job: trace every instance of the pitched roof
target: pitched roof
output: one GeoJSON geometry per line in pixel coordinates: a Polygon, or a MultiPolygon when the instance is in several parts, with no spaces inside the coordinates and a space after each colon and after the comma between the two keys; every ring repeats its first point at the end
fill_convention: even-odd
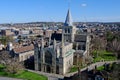
{"type": "Polygon", "coordinates": [[[24,46],[17,48],[15,48],[13,49],[15,53],[19,53],[17,54],[21,53],[33,50],[34,49],[34,45],[30,45],[28,46],[24,46]]]}

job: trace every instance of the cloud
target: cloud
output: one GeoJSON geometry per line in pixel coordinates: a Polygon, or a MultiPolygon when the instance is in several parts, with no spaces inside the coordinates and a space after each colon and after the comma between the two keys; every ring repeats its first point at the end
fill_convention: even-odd
{"type": "Polygon", "coordinates": [[[80,5],[83,7],[86,7],[88,5],[84,3],[80,5]]]}

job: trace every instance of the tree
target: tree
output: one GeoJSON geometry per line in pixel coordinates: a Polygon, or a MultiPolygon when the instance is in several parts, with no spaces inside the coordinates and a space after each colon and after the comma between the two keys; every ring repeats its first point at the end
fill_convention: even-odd
{"type": "Polygon", "coordinates": [[[8,53],[7,51],[3,51],[1,52],[0,53],[0,63],[5,65],[9,64],[9,61],[11,57],[8,53]]]}
{"type": "Polygon", "coordinates": [[[111,46],[110,46],[112,51],[113,51],[117,58],[120,58],[120,41],[119,41],[116,39],[114,39],[111,44],[111,46]]]}
{"type": "Polygon", "coordinates": [[[120,64],[116,64],[115,63],[114,68],[111,74],[112,75],[110,75],[112,80],[120,80],[120,64]]]}
{"type": "Polygon", "coordinates": [[[113,33],[111,31],[107,31],[109,32],[106,32],[106,35],[107,41],[111,41],[109,42],[113,41],[114,37],[113,33]]]}
{"type": "Polygon", "coordinates": [[[10,64],[6,65],[6,71],[13,74],[17,73],[21,70],[23,70],[23,67],[22,62],[21,64],[17,58],[13,58],[10,60],[10,64]]]}
{"type": "Polygon", "coordinates": [[[8,42],[13,42],[14,38],[13,40],[13,36],[6,36],[6,37],[8,40],[8,42]]]}
{"type": "Polygon", "coordinates": [[[91,57],[90,55],[86,57],[85,56],[85,60],[87,64],[91,64],[93,61],[92,55],[91,57]]]}
{"type": "Polygon", "coordinates": [[[106,40],[104,38],[96,37],[93,39],[92,38],[91,44],[93,45],[92,48],[92,53],[94,50],[96,54],[92,54],[97,57],[98,57],[100,49],[101,50],[105,50],[106,46],[106,40]]]}
{"type": "Polygon", "coordinates": [[[1,37],[0,38],[0,42],[5,45],[9,42],[12,42],[13,41],[13,37],[9,36],[3,36],[1,37]]]}
{"type": "Polygon", "coordinates": [[[19,71],[24,69],[23,64],[19,62],[19,61],[16,57],[14,58],[11,57],[7,51],[4,51],[0,52],[0,63],[4,65],[5,66],[5,70],[6,72],[14,74],[19,72],[19,71]]]}

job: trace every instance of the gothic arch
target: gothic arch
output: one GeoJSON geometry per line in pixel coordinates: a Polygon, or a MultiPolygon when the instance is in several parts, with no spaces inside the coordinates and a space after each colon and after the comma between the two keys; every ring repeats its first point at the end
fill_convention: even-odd
{"type": "Polygon", "coordinates": [[[47,48],[45,50],[44,61],[45,59],[45,66],[44,64],[45,68],[45,72],[51,73],[52,71],[53,73],[53,68],[52,70],[53,66],[52,67],[53,63],[52,65],[53,61],[54,53],[53,49],[47,48]]]}
{"type": "Polygon", "coordinates": [[[68,32],[66,28],[65,29],[65,33],[67,33],[68,32]]]}
{"type": "Polygon", "coordinates": [[[68,33],[71,33],[71,29],[68,28],[68,33]]]}
{"type": "Polygon", "coordinates": [[[52,64],[52,53],[48,50],[46,51],[45,52],[45,63],[48,64],[52,64]]]}

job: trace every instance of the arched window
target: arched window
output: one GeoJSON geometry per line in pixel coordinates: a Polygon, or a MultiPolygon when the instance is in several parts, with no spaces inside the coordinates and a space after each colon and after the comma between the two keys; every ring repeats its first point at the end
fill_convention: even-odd
{"type": "Polygon", "coordinates": [[[68,29],[68,33],[70,33],[70,29],[68,29]]]}
{"type": "Polygon", "coordinates": [[[65,29],[65,33],[67,33],[67,29],[65,29]]]}
{"type": "Polygon", "coordinates": [[[78,46],[78,50],[81,50],[81,47],[83,46],[79,45],[78,46]]]}
{"type": "Polygon", "coordinates": [[[45,63],[50,64],[52,64],[52,53],[51,55],[50,51],[46,51],[45,54],[45,63]]]}
{"type": "Polygon", "coordinates": [[[83,45],[82,48],[84,51],[86,49],[85,45],[83,45]]]}

